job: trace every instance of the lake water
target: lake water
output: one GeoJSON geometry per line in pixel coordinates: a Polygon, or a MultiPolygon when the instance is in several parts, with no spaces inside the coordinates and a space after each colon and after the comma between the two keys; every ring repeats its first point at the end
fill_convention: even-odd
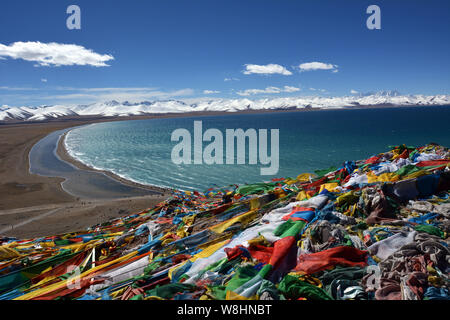
{"type": "MultiPolygon", "coordinates": [[[[233,114],[222,116],[210,116],[124,121],[94,124],[74,129],[67,135],[66,145],[70,154],[87,165],[97,169],[108,170],[124,178],[140,183],[187,190],[205,190],[211,187],[266,181],[278,177],[294,177],[299,174],[333,166],[339,167],[344,161],[363,159],[378,153],[388,151],[388,146],[402,144],[417,146],[432,142],[450,147],[450,107],[442,107],[413,107],[347,110],[325,110],[306,112],[289,112],[254,114],[233,114]],[[173,130],[180,128],[188,129],[193,136],[194,120],[202,120],[203,132],[210,128],[217,128],[225,135],[225,129],[279,129],[279,172],[272,176],[262,176],[260,172],[261,164],[253,165],[215,165],[174,164],[171,160],[172,148],[178,143],[170,141],[173,130]]],[[[204,142],[203,147],[207,146],[210,142],[204,142]]]]}

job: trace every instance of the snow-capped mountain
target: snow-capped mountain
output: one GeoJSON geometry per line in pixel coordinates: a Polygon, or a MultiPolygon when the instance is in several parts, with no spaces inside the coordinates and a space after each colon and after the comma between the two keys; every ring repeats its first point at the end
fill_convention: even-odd
{"type": "Polygon", "coordinates": [[[199,111],[218,111],[233,112],[247,110],[301,109],[306,108],[322,108],[326,109],[365,106],[417,106],[450,105],[450,95],[437,95],[433,96],[417,95],[402,95],[395,91],[379,92],[379,93],[338,97],[322,97],[318,96],[304,97],[294,97],[253,99],[207,99],[202,98],[183,101],[179,100],[169,100],[147,101],[136,103],[112,101],[85,105],[68,106],[60,105],[32,107],[12,107],[4,105],[0,107],[0,121],[22,120],[27,121],[40,121],[65,117],[90,116],[107,117],[141,115],[163,113],[181,113],[199,111]]]}

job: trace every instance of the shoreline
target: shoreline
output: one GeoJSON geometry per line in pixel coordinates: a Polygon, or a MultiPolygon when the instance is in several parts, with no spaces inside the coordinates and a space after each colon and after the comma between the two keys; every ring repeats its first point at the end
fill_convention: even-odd
{"type": "MultiPolygon", "coordinates": [[[[314,112],[336,110],[349,110],[372,109],[398,108],[409,107],[412,106],[408,106],[376,105],[378,106],[353,106],[334,108],[313,108],[291,109],[271,109],[249,110],[242,110],[233,112],[227,111],[204,111],[181,113],[164,113],[138,116],[114,117],[99,118],[98,121],[94,120],[81,126],[105,122],[128,121],[152,119],[181,118],[186,118],[200,116],[222,116],[242,114],[258,114],[300,112],[314,112]]],[[[110,171],[98,169],[91,167],[71,156],[65,146],[65,140],[68,133],[76,127],[74,126],[60,136],[56,150],[56,154],[60,159],[69,163],[80,170],[98,172],[103,174],[124,185],[140,188],[155,192],[160,192],[164,194],[175,190],[174,188],[143,184],[122,177],[110,171]]],[[[413,106],[414,107],[424,107],[422,106],[413,106]]]]}
{"type": "MultiPolygon", "coordinates": [[[[241,114],[260,114],[286,112],[303,112],[331,110],[330,109],[318,108],[305,108],[303,109],[287,109],[249,110],[245,110],[233,112],[225,111],[205,111],[182,113],[170,113],[135,116],[104,118],[99,118],[98,121],[92,121],[83,125],[82,126],[105,122],[128,121],[153,119],[182,118],[212,116],[223,116],[241,114]]],[[[124,178],[110,171],[97,169],[87,165],[84,163],[71,156],[65,146],[65,140],[68,133],[77,126],[68,128],[70,129],[61,135],[58,141],[56,152],[57,156],[62,160],[67,162],[74,166],[80,170],[98,172],[103,174],[122,184],[129,186],[145,189],[154,192],[161,192],[163,195],[167,192],[171,192],[176,189],[160,186],[143,184],[130,180],[124,178]]]]}
{"type": "Polygon", "coordinates": [[[69,153],[65,146],[65,139],[67,135],[73,128],[71,128],[60,136],[57,145],[56,152],[57,156],[62,160],[67,162],[74,166],[80,170],[98,172],[104,174],[114,180],[120,183],[128,186],[135,187],[147,190],[154,192],[158,192],[163,195],[167,192],[174,191],[170,188],[165,188],[158,186],[141,184],[131,180],[126,179],[110,171],[93,168],[87,165],[73,157],[69,153]]]}
{"type": "Polygon", "coordinates": [[[61,178],[39,176],[30,173],[30,168],[29,155],[33,146],[48,135],[55,131],[69,127],[73,127],[76,123],[62,123],[42,125],[43,124],[16,124],[4,126],[0,126],[0,137],[4,136],[7,143],[0,144],[0,176],[0,192],[3,194],[0,202],[0,210],[5,209],[11,209],[19,207],[15,203],[22,205],[40,205],[39,196],[38,199],[29,199],[21,197],[20,202],[15,199],[15,196],[23,196],[32,193],[38,193],[47,187],[48,191],[52,191],[52,197],[47,197],[44,202],[47,203],[54,198],[56,203],[64,203],[74,201],[74,197],[66,193],[59,185],[65,180],[61,178]],[[11,202],[5,195],[11,196],[11,202]],[[37,203],[29,203],[32,200],[37,203]],[[21,187],[16,187],[19,183],[21,187]]]}
{"type": "Polygon", "coordinates": [[[95,121],[60,121],[56,122],[29,123],[0,125],[0,236],[12,237],[23,239],[77,231],[126,215],[136,212],[141,212],[156,205],[169,197],[167,192],[162,194],[155,191],[147,195],[122,198],[120,194],[112,199],[103,199],[99,198],[83,199],[78,198],[65,191],[62,186],[65,179],[34,174],[30,172],[30,152],[35,145],[53,132],[78,126],[93,123],[95,121]]]}

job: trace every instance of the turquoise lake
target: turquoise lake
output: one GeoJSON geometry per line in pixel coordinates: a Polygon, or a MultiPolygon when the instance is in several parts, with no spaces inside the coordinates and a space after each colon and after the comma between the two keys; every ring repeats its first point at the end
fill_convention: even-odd
{"type": "MultiPolygon", "coordinates": [[[[402,144],[417,146],[432,142],[450,147],[450,107],[413,107],[343,110],[325,110],[302,112],[288,112],[253,114],[232,114],[228,115],[140,120],[99,123],[74,129],[67,135],[66,144],[70,154],[87,165],[98,169],[110,171],[127,179],[144,184],[155,185],[186,190],[205,190],[212,187],[267,181],[273,178],[286,177],[294,177],[299,174],[333,166],[339,167],[344,161],[363,159],[378,153],[388,151],[388,146],[402,144]],[[240,165],[174,164],[171,160],[172,148],[178,143],[170,141],[173,130],[180,128],[188,129],[193,134],[194,120],[202,120],[203,132],[210,128],[217,128],[225,135],[225,129],[279,129],[279,172],[272,176],[260,176],[260,168],[268,165],[240,165]]],[[[203,142],[204,149],[210,142],[203,142]]]]}

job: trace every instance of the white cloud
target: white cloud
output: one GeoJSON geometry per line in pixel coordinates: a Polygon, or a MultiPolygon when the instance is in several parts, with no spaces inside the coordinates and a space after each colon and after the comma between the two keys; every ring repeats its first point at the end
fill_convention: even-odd
{"type": "Polygon", "coordinates": [[[337,72],[337,70],[338,66],[336,65],[319,62],[309,62],[307,63],[303,63],[299,65],[299,69],[302,71],[322,70],[333,70],[333,72],[337,72]]]}
{"type": "Polygon", "coordinates": [[[48,99],[55,99],[66,100],[83,99],[87,101],[106,101],[113,100],[134,102],[138,102],[151,99],[169,99],[184,96],[189,96],[194,94],[194,90],[189,88],[172,91],[165,91],[155,90],[155,88],[147,88],[149,89],[141,88],[82,88],[71,93],[49,96],[45,97],[48,99]]]}
{"type": "Polygon", "coordinates": [[[226,82],[231,81],[240,81],[240,79],[236,78],[232,78],[234,77],[230,78],[224,78],[225,83],[226,82]]]}
{"type": "Polygon", "coordinates": [[[47,79],[43,78],[42,77],[41,82],[42,82],[46,83],[47,81],[47,79]]]}
{"type": "Polygon", "coordinates": [[[301,90],[300,88],[296,87],[289,86],[285,86],[282,88],[271,86],[269,87],[264,88],[266,89],[249,89],[242,91],[235,92],[239,95],[242,96],[246,96],[260,94],[271,94],[284,93],[282,92],[289,93],[296,92],[301,90]]]}
{"type": "MultiPolygon", "coordinates": [[[[82,104],[115,100],[120,101],[139,102],[147,100],[161,100],[192,96],[195,92],[192,88],[187,88],[169,91],[165,91],[152,87],[130,87],[114,88],[108,87],[102,88],[100,87],[94,88],[55,87],[57,88],[49,88],[50,93],[45,92],[41,94],[32,93],[25,93],[29,90],[39,90],[32,88],[23,88],[23,90],[14,87],[15,91],[25,91],[8,98],[28,104],[30,100],[36,100],[46,104],[65,104],[69,103],[76,104],[82,104]]],[[[8,95],[2,94],[1,97],[4,98],[8,95]]],[[[6,86],[7,90],[12,90],[6,86]]]]}
{"type": "Polygon", "coordinates": [[[6,86],[2,86],[1,85],[0,90],[15,91],[32,91],[39,90],[38,88],[24,87],[14,87],[6,86]]]}
{"type": "Polygon", "coordinates": [[[325,89],[315,88],[309,88],[309,90],[314,91],[319,91],[324,93],[327,92],[325,89]]]}
{"type": "Polygon", "coordinates": [[[359,92],[355,90],[352,89],[350,92],[352,93],[350,94],[358,94],[359,92]]]}
{"type": "Polygon", "coordinates": [[[300,88],[296,87],[288,86],[284,86],[284,92],[295,92],[300,91],[300,88]]]}
{"type": "Polygon", "coordinates": [[[245,64],[246,70],[242,72],[247,75],[252,74],[277,74],[288,75],[292,75],[292,72],[291,72],[281,65],[275,64],[259,65],[251,64],[245,64]]]}
{"type": "Polygon", "coordinates": [[[111,55],[103,54],[99,54],[82,46],[73,44],[48,43],[34,42],[15,42],[9,45],[4,45],[0,43],[0,58],[22,59],[28,61],[36,62],[36,66],[60,66],[83,65],[88,65],[98,67],[110,66],[105,63],[115,58],[111,55]]]}
{"type": "Polygon", "coordinates": [[[155,87],[108,87],[86,88],[64,87],[58,87],[57,90],[61,91],[70,90],[74,91],[93,92],[144,92],[155,91],[159,89],[155,87]]]}
{"type": "Polygon", "coordinates": [[[206,94],[215,94],[220,93],[220,91],[212,90],[204,90],[203,93],[206,94]]]}

